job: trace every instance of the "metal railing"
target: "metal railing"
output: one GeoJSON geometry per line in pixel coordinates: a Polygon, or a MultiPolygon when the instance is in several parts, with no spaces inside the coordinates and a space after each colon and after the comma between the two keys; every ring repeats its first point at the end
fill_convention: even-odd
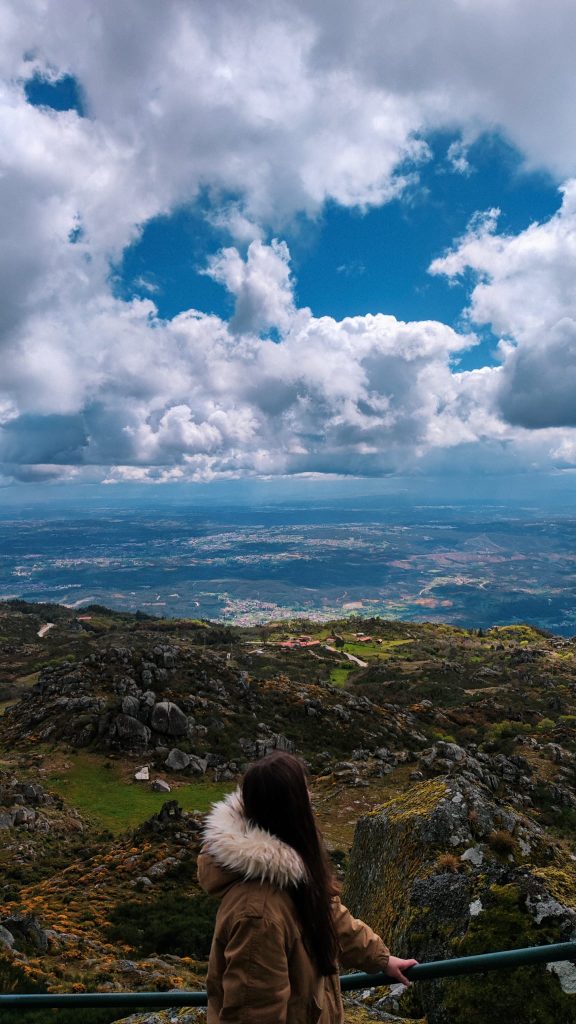
{"type": "MultiPolygon", "coordinates": [[[[40,1008],[121,1007],[126,1009],[180,1007],[204,1007],[208,1004],[206,992],[193,992],[175,990],[166,992],[124,992],[57,994],[48,993],[0,995],[0,1010],[10,1008],[23,1010],[40,1008]]],[[[576,960],[576,941],[495,952],[486,954],[422,963],[407,969],[405,974],[412,981],[421,981],[458,976],[500,969],[506,970],[528,965],[576,960]]],[[[342,991],[383,986],[395,982],[384,973],[373,974],[355,973],[341,976],[340,982],[342,991]]]]}

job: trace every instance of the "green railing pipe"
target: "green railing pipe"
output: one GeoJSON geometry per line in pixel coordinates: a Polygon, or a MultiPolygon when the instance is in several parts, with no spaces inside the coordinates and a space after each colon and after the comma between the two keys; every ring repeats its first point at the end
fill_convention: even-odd
{"type": "MultiPolygon", "coordinates": [[[[14,1008],[23,1010],[44,1007],[54,1008],[105,1007],[143,1008],[182,1007],[203,1007],[207,1005],[207,993],[175,990],[167,992],[131,992],[56,994],[20,994],[0,995],[0,1009],[14,1008]]],[[[479,955],[423,963],[407,969],[406,975],[411,981],[430,980],[500,969],[508,970],[517,967],[535,964],[576,960],[576,941],[502,951],[479,955]]],[[[340,977],[342,991],[390,985],[394,981],[384,973],[372,974],[356,973],[340,977]]]]}
{"type": "MultiPolygon", "coordinates": [[[[423,963],[407,969],[404,973],[412,981],[432,980],[445,977],[453,977],[499,969],[509,970],[517,967],[535,964],[576,960],[576,941],[509,950],[423,963]]],[[[343,991],[365,987],[374,987],[391,983],[386,973],[376,975],[364,974],[343,975],[340,979],[341,987],[343,991]]]]}

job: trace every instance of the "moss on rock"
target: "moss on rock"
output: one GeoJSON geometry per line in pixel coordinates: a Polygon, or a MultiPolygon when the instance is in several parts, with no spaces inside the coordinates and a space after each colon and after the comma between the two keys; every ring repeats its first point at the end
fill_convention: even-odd
{"type": "MultiPolygon", "coordinates": [[[[523,1024],[573,1024],[576,1019],[576,1001],[574,997],[563,992],[556,978],[540,965],[503,972],[492,972],[453,979],[444,987],[443,1006],[447,1021],[456,1024],[506,1024],[521,1020],[523,1024]]],[[[472,920],[465,936],[454,944],[454,956],[473,955],[501,948],[519,948],[559,941],[558,926],[553,924],[545,928],[538,927],[524,909],[522,892],[517,884],[493,885],[490,889],[490,901],[481,915],[472,920]]]]}
{"type": "Polygon", "coordinates": [[[387,802],[358,822],[351,857],[345,899],[353,912],[366,921],[396,950],[405,949],[406,932],[412,915],[410,903],[413,884],[417,878],[429,873],[430,852],[423,836],[432,813],[446,795],[447,789],[444,781],[435,779],[413,786],[410,790],[387,802]]]}
{"type": "Polygon", "coordinates": [[[543,880],[549,893],[561,903],[576,911],[576,864],[568,863],[563,867],[555,866],[543,867],[534,869],[533,874],[543,880]]]}
{"type": "MultiPolygon", "coordinates": [[[[351,854],[345,899],[353,913],[367,921],[382,935],[394,953],[427,961],[565,941],[572,937],[576,920],[576,869],[571,863],[531,866],[500,855],[489,842],[479,843],[474,831],[480,817],[494,823],[504,812],[484,789],[464,779],[436,779],[418,784],[359,821],[351,854]],[[447,850],[462,863],[460,872],[438,871],[439,853],[447,850]]],[[[507,1024],[518,1021],[524,1024],[573,1024],[576,1020],[576,997],[568,992],[558,974],[540,966],[454,979],[444,979],[413,985],[401,999],[401,1013],[416,1018],[426,1013],[429,1024],[507,1024]]],[[[539,833],[523,819],[522,828],[530,840],[532,855],[541,856],[541,844],[532,841],[539,833]]],[[[509,813],[510,827],[520,827],[509,813]]]]}

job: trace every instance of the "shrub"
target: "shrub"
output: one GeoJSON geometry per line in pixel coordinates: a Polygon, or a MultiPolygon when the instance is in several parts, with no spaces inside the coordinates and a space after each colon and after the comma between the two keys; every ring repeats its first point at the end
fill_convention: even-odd
{"type": "Polygon", "coordinates": [[[508,830],[503,829],[492,832],[488,837],[487,841],[492,850],[496,853],[502,856],[508,856],[514,853],[516,847],[516,843],[514,837],[508,830]]]}
{"type": "Polygon", "coordinates": [[[433,730],[432,734],[431,734],[434,741],[441,741],[447,743],[455,744],[457,742],[454,736],[450,733],[443,732],[438,730],[433,730]]]}
{"type": "Polygon", "coordinates": [[[25,964],[11,960],[9,956],[0,955],[0,992],[5,993],[38,993],[46,990],[42,980],[33,973],[25,969],[25,964]]]}
{"type": "Polygon", "coordinates": [[[459,858],[454,853],[442,853],[437,859],[435,867],[438,873],[457,873],[462,869],[462,864],[459,858]]]}
{"type": "Polygon", "coordinates": [[[131,946],[140,954],[146,956],[153,952],[207,959],[210,948],[218,902],[204,894],[189,896],[175,891],[158,895],[155,899],[122,903],[116,906],[110,917],[111,922],[106,934],[109,941],[125,943],[131,946]]]}
{"type": "MultiPolygon", "coordinates": [[[[68,1009],[59,1009],[56,1017],[54,1010],[49,1009],[29,1010],[24,1013],[21,1009],[5,1010],[2,1014],[2,1024],[37,1024],[56,1024],[56,1020],[61,1024],[110,1024],[117,1019],[118,1010],[113,1008],[103,1009],[87,1009],[80,1006],[68,1009]]],[[[46,985],[40,971],[36,970],[25,963],[15,962],[0,953],[0,992],[5,994],[14,993],[38,993],[46,991],[46,985]]]]}
{"type": "Polygon", "coordinates": [[[494,741],[496,740],[512,738],[520,734],[526,734],[531,732],[531,727],[528,723],[518,722],[507,720],[502,720],[491,725],[487,731],[487,739],[494,741]]]}

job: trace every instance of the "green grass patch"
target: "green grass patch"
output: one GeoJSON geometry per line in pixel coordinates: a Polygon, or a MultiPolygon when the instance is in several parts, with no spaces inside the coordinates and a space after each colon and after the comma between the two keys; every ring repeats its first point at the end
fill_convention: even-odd
{"type": "Polygon", "coordinates": [[[361,643],[354,641],[347,641],[344,647],[344,651],[366,660],[386,660],[395,653],[395,648],[413,643],[413,640],[384,640],[382,644],[370,643],[361,643]]]}
{"type": "Polygon", "coordinates": [[[235,786],[229,783],[216,783],[208,781],[197,781],[180,785],[169,794],[154,792],[146,782],[139,783],[123,780],[118,766],[96,759],[93,755],[80,753],[72,759],[71,767],[46,776],[46,787],[53,790],[65,799],[67,804],[78,809],[83,816],[93,819],[104,828],[116,833],[136,827],[159,810],[167,799],[176,799],[185,810],[205,811],[235,786]]]}
{"type": "Polygon", "coordinates": [[[346,684],[349,675],[352,670],[348,668],[333,668],[330,673],[330,682],[334,685],[341,688],[346,684]]]}
{"type": "Polygon", "coordinates": [[[343,649],[347,653],[352,654],[362,659],[373,658],[377,658],[380,650],[378,646],[366,643],[346,642],[343,649]]]}
{"type": "Polygon", "coordinates": [[[30,688],[37,683],[40,675],[40,671],[35,671],[24,676],[18,677],[15,681],[15,685],[22,689],[26,689],[30,688]]]}

